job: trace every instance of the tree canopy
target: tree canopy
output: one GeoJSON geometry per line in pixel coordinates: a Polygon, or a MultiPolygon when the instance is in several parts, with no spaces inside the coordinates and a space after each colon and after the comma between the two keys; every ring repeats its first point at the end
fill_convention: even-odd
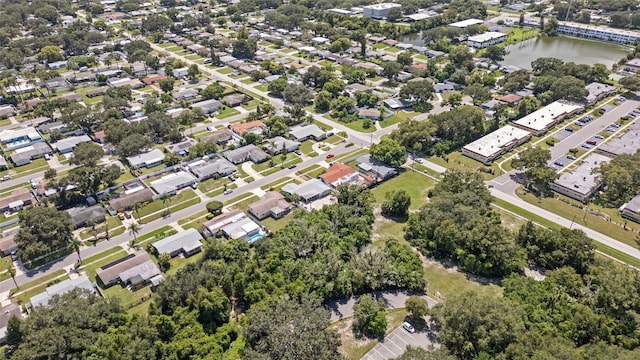
{"type": "Polygon", "coordinates": [[[22,211],[19,216],[20,220],[20,229],[16,235],[15,240],[18,246],[18,254],[22,261],[30,261],[67,247],[71,237],[71,233],[74,228],[68,213],[64,211],[60,211],[55,208],[36,206],[22,211]]]}

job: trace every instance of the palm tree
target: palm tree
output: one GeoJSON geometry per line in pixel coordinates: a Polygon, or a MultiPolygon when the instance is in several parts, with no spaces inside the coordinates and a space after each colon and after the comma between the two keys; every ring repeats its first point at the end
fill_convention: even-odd
{"type": "Polygon", "coordinates": [[[166,208],[167,212],[169,210],[168,206],[171,201],[170,195],[165,192],[165,193],[162,194],[160,198],[164,204],[166,208]]]}
{"type": "Polygon", "coordinates": [[[82,261],[80,253],[80,248],[82,244],[82,242],[76,238],[74,237],[70,239],[70,244],[76,252],[80,261],[82,261]]]}
{"type": "Polygon", "coordinates": [[[136,245],[135,244],[137,241],[137,234],[138,234],[140,230],[140,226],[136,223],[131,223],[128,228],[129,232],[129,234],[134,236],[134,241],[133,239],[132,245],[136,245]]]}
{"type": "Polygon", "coordinates": [[[140,220],[140,216],[139,211],[142,206],[142,204],[138,201],[136,201],[133,205],[133,210],[135,211],[138,222],[140,220]]]}
{"type": "Polygon", "coordinates": [[[8,271],[11,277],[12,278],[17,289],[19,289],[19,287],[15,278],[16,274],[16,270],[14,267],[13,263],[12,262],[8,270],[8,271]]]}
{"type": "Polygon", "coordinates": [[[108,242],[109,238],[109,226],[108,221],[105,221],[105,238],[108,242]]]}

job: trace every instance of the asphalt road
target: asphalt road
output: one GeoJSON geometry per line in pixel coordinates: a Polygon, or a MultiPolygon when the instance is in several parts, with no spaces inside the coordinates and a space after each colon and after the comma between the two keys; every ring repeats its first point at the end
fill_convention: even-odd
{"type": "Polygon", "coordinates": [[[431,345],[438,347],[435,337],[435,333],[429,330],[418,331],[414,333],[410,333],[401,326],[396,329],[361,358],[363,360],[384,360],[397,358],[403,354],[408,346],[427,348],[431,345]]]}
{"type": "MultiPolygon", "coordinates": [[[[613,123],[633,110],[640,106],[640,101],[636,100],[627,100],[615,108],[606,112],[601,116],[586,124],[570,135],[550,148],[551,154],[551,159],[550,164],[554,162],[557,159],[565,155],[573,148],[577,148],[598,133],[603,131],[613,123]]],[[[574,118],[571,123],[574,122],[580,118],[574,118]]]]}

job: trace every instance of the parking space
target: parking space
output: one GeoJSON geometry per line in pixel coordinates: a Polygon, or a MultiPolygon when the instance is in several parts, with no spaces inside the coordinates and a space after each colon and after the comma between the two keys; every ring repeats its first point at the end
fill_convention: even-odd
{"type": "Polygon", "coordinates": [[[565,139],[574,133],[573,129],[569,128],[566,128],[562,131],[560,131],[555,134],[553,136],[556,140],[561,141],[565,139]]]}
{"type": "Polygon", "coordinates": [[[432,332],[427,330],[413,333],[410,333],[400,326],[389,335],[381,342],[379,343],[362,358],[364,360],[383,360],[396,358],[403,354],[407,346],[427,348],[431,345],[436,347],[439,345],[435,343],[435,334],[432,332]]]}
{"type": "MultiPolygon", "coordinates": [[[[564,156],[573,148],[578,148],[589,149],[596,145],[602,140],[596,137],[601,132],[617,129],[620,125],[615,124],[621,117],[626,116],[634,111],[640,105],[640,101],[628,99],[623,102],[619,101],[620,105],[614,108],[607,108],[600,117],[594,117],[590,119],[588,114],[575,120],[572,124],[580,128],[561,139],[551,149],[551,157],[550,166],[557,160],[564,156]]],[[[567,132],[563,130],[558,133],[567,132]]]]}

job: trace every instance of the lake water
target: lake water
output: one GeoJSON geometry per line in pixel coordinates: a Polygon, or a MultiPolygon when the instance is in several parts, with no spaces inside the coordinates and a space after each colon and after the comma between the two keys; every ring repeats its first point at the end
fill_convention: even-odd
{"type": "Polygon", "coordinates": [[[530,69],[532,60],[542,57],[553,57],[561,59],[566,62],[574,62],[577,64],[585,64],[592,65],[597,63],[601,63],[605,65],[610,69],[612,65],[627,55],[627,50],[622,46],[606,43],[576,38],[560,36],[554,37],[540,37],[532,39],[516,44],[507,47],[508,54],[502,62],[503,65],[511,65],[523,68],[530,69]]]}
{"type": "MultiPolygon", "coordinates": [[[[610,69],[612,65],[622,58],[626,56],[628,51],[623,46],[601,42],[577,38],[562,36],[554,37],[540,37],[524,41],[507,47],[508,54],[502,63],[504,65],[513,65],[522,68],[530,69],[532,60],[542,57],[554,57],[559,58],[566,62],[574,62],[577,64],[587,64],[591,66],[596,63],[601,63],[605,65],[610,69]]],[[[409,34],[399,38],[399,42],[409,43],[418,46],[425,46],[420,34],[409,34]]]]}

